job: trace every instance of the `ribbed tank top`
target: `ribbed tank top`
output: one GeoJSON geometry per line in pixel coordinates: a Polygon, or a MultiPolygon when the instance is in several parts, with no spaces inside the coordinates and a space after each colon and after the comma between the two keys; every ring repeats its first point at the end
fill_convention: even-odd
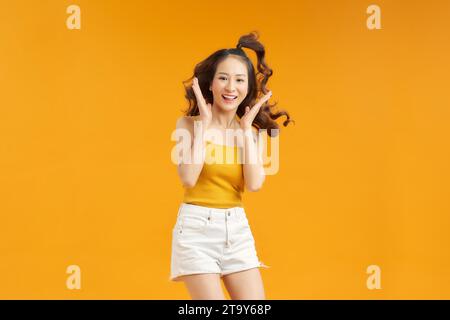
{"type": "Polygon", "coordinates": [[[228,208],[238,206],[242,206],[242,193],[244,190],[244,183],[242,159],[242,148],[238,146],[218,145],[207,140],[205,161],[202,170],[194,187],[185,189],[183,202],[203,206],[217,208],[228,208]]]}

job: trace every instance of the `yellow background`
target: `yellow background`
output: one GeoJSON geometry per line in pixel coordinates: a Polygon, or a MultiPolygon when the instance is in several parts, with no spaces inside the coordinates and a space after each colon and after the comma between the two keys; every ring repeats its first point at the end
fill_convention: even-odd
{"type": "Polygon", "coordinates": [[[258,255],[271,269],[261,269],[268,299],[371,299],[450,298],[449,102],[450,6],[448,1],[380,1],[382,30],[369,30],[366,25],[368,1],[122,1],[4,0],[0,2],[0,218],[0,298],[79,299],[189,299],[184,284],[169,282],[171,232],[183,193],[175,168],[170,159],[172,129],[186,104],[181,81],[191,77],[194,65],[219,48],[234,47],[241,35],[258,29],[274,74],[268,85],[280,107],[289,111],[296,124],[281,129],[279,174],[268,177],[260,192],[244,194],[244,203],[255,237],[258,255]],[[81,266],[82,290],[66,289],[66,267],[73,264],[81,266]],[[67,8],[71,3],[81,6],[81,31],[66,28],[67,8]],[[373,264],[381,267],[381,290],[368,290],[366,268],[373,264]]]}

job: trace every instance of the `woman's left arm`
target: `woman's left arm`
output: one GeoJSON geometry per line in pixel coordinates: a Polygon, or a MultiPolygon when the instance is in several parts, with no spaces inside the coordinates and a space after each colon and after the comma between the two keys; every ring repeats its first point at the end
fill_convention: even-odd
{"type": "Polygon", "coordinates": [[[262,149],[258,150],[258,133],[255,128],[256,133],[255,135],[256,139],[254,140],[252,124],[263,103],[265,103],[271,96],[273,92],[270,91],[265,95],[251,108],[248,105],[245,109],[245,114],[241,117],[240,122],[241,129],[243,130],[244,136],[244,140],[243,171],[246,188],[252,192],[258,191],[262,186],[265,179],[265,175],[262,160],[260,156],[262,149]]]}
{"type": "MultiPolygon", "coordinates": [[[[261,149],[258,149],[258,138],[258,134],[256,129],[254,129],[255,135],[253,133],[252,128],[244,131],[244,157],[243,170],[245,185],[247,189],[251,192],[255,192],[259,190],[262,186],[265,179],[265,174],[263,166],[262,158],[260,153],[261,149]]],[[[259,148],[263,148],[260,144],[259,148]]]]}

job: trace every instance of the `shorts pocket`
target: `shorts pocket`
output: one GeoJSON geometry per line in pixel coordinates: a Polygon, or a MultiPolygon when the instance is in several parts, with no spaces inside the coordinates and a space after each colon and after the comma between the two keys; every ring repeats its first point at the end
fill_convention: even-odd
{"type": "Polygon", "coordinates": [[[207,218],[201,216],[189,215],[185,214],[187,215],[184,215],[180,216],[179,227],[178,225],[179,234],[190,233],[197,233],[202,232],[205,228],[207,226],[208,222],[207,218]]]}

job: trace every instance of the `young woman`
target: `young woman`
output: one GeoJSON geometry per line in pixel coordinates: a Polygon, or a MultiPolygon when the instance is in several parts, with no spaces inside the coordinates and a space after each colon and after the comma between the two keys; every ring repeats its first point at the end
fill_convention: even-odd
{"type": "Polygon", "coordinates": [[[220,277],[232,299],[265,299],[263,284],[258,267],[267,267],[259,260],[255,247],[255,243],[241,199],[244,189],[254,192],[260,189],[265,179],[261,155],[258,151],[258,129],[267,129],[269,137],[274,133],[269,129],[278,129],[276,119],[283,115],[288,118],[283,123],[285,127],[291,121],[288,112],[282,111],[273,114],[270,109],[275,106],[268,103],[272,93],[265,88],[272,71],[265,62],[265,49],[258,39],[258,34],[254,32],[240,38],[236,48],[218,50],[203,61],[196,65],[193,76],[185,88],[189,106],[184,116],[178,119],[176,129],[189,133],[187,147],[183,151],[191,161],[178,161],[178,174],[185,189],[184,198],[179,208],[177,219],[172,234],[171,281],[184,281],[192,299],[225,299],[221,286],[220,277]],[[255,51],[257,58],[257,75],[251,61],[243,50],[244,47],[255,51]],[[217,156],[225,154],[231,155],[240,161],[224,161],[217,156]]]}

